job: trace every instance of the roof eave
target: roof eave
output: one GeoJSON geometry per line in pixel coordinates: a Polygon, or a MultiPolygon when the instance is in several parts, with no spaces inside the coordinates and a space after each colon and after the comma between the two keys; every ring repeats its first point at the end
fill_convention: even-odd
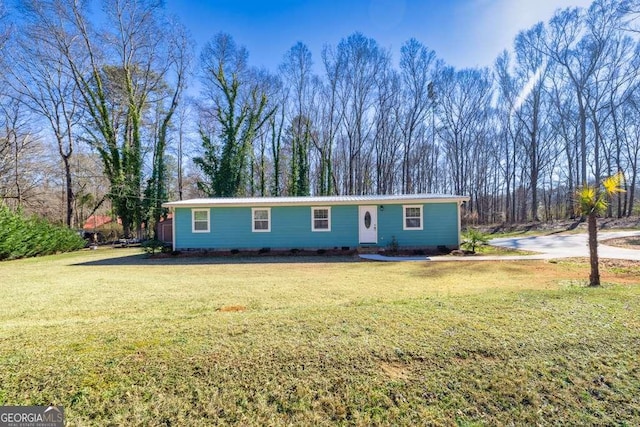
{"type": "Polygon", "coordinates": [[[166,202],[161,205],[166,208],[194,208],[217,207],[244,207],[267,206],[310,206],[369,205],[400,204],[441,203],[457,203],[470,201],[468,196],[452,196],[450,197],[399,198],[388,198],[360,200],[324,200],[320,199],[298,200],[288,200],[284,199],[281,201],[269,199],[254,198],[256,199],[235,202],[231,199],[226,199],[222,201],[219,199],[199,199],[174,202],[166,202]]]}

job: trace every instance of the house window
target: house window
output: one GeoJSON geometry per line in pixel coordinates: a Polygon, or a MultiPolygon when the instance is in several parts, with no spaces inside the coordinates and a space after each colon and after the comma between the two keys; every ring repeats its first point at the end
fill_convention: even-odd
{"type": "Polygon", "coordinates": [[[312,207],[312,231],[331,231],[331,211],[329,207],[312,207]]]}
{"type": "Polygon", "coordinates": [[[210,213],[209,209],[192,209],[192,233],[206,233],[210,231],[210,213]]]}
{"type": "Polygon", "coordinates": [[[422,205],[415,205],[411,206],[406,204],[403,208],[403,230],[423,230],[422,211],[422,205]]]}
{"type": "Polygon", "coordinates": [[[270,232],[270,208],[252,208],[252,232],[270,232]]]}

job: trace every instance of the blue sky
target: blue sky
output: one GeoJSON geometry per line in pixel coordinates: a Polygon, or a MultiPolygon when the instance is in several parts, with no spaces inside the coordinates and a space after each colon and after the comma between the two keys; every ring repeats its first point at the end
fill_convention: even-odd
{"type": "Polygon", "coordinates": [[[311,50],[316,68],[320,66],[320,54],[324,44],[337,45],[340,40],[357,31],[375,39],[381,47],[390,49],[397,64],[401,45],[412,36],[431,49],[448,64],[457,67],[490,66],[502,49],[510,47],[517,32],[538,22],[548,20],[556,9],[573,6],[588,7],[592,0],[203,0],[165,0],[169,13],[177,15],[190,30],[199,50],[212,36],[221,31],[231,34],[236,42],[248,47],[250,64],[275,71],[285,52],[298,41],[304,42],[311,50]]]}

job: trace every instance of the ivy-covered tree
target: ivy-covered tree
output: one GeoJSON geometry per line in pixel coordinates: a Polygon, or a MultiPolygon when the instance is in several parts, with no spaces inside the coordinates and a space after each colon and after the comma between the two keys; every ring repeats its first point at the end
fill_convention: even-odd
{"type": "MultiPolygon", "coordinates": [[[[176,61],[185,60],[180,55],[187,44],[173,43],[174,27],[167,22],[164,13],[163,2],[155,0],[128,2],[117,0],[102,0],[106,24],[100,31],[90,18],[89,4],[72,0],[27,0],[24,8],[30,22],[41,31],[48,34],[51,47],[57,51],[60,64],[64,65],[66,73],[72,77],[79,94],[85,117],[83,129],[84,139],[98,152],[102,160],[104,172],[110,183],[109,198],[117,215],[121,218],[125,235],[131,235],[133,230],[140,232],[146,217],[143,184],[144,154],[149,151],[159,154],[167,138],[150,138],[154,128],[166,130],[183,86],[180,66],[176,61]],[[152,109],[165,99],[168,92],[171,100],[166,108],[152,109]],[[163,112],[158,116],[148,114],[151,110],[163,112]],[[169,80],[175,85],[172,90],[166,88],[169,80]]],[[[156,175],[151,180],[161,182],[156,175]]],[[[155,156],[154,161],[163,158],[155,156]]]]}
{"type": "Polygon", "coordinates": [[[201,140],[206,155],[195,157],[194,162],[202,171],[207,181],[198,185],[208,196],[231,197],[244,194],[247,188],[252,144],[258,132],[275,111],[275,107],[268,106],[267,76],[247,66],[248,51],[243,47],[238,47],[230,35],[220,32],[205,46],[201,54],[201,76],[204,100],[202,107],[202,115],[203,119],[214,123],[218,131],[216,135],[208,135],[201,140]]]}
{"type": "Polygon", "coordinates": [[[312,137],[311,124],[309,118],[302,116],[295,117],[287,131],[287,137],[291,151],[291,155],[289,185],[288,194],[292,196],[306,196],[310,195],[310,182],[309,175],[310,171],[309,156],[309,151],[312,137]]]}

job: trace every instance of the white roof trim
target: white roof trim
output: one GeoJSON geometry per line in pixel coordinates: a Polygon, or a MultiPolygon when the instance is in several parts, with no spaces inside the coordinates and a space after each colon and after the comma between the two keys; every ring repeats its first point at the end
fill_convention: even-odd
{"type": "Polygon", "coordinates": [[[353,196],[329,196],[307,197],[259,197],[237,198],[206,198],[177,201],[165,203],[161,206],[171,208],[185,208],[208,207],[226,206],[231,207],[254,206],[295,206],[330,205],[355,205],[378,204],[403,204],[409,201],[413,203],[433,203],[456,202],[465,202],[469,200],[469,197],[464,196],[433,194],[411,194],[409,195],[375,195],[353,196]]]}

